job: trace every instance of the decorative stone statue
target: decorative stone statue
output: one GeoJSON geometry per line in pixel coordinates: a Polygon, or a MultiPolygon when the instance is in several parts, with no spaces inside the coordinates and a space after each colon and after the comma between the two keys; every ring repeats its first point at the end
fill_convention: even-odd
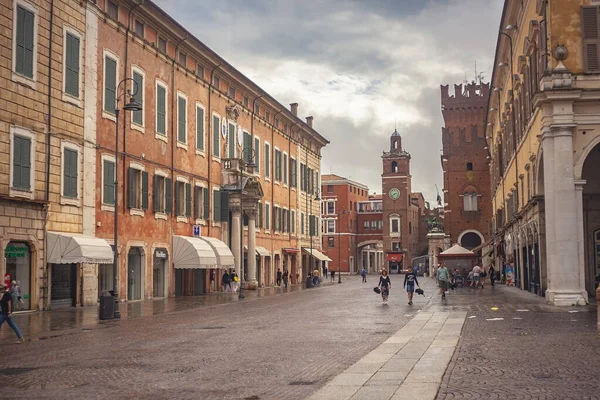
{"type": "Polygon", "coordinates": [[[443,226],[436,216],[432,216],[427,220],[428,230],[430,232],[442,232],[443,230],[443,226]]]}

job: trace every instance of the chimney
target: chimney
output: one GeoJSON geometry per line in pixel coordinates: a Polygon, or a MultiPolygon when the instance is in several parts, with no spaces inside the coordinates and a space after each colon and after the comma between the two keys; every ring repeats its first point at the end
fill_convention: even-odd
{"type": "Polygon", "coordinates": [[[306,118],[306,122],[308,126],[312,128],[313,126],[313,121],[314,117],[313,116],[309,116],[307,117],[306,118]]]}
{"type": "Polygon", "coordinates": [[[291,111],[294,116],[297,116],[298,108],[298,103],[291,103],[290,106],[291,111]]]}

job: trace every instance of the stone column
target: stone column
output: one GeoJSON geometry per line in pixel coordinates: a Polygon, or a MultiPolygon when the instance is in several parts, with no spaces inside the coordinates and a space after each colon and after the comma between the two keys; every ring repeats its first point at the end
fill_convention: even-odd
{"type": "Polygon", "coordinates": [[[542,137],[544,172],[544,183],[546,207],[547,268],[548,286],[546,293],[546,298],[549,303],[559,306],[583,305],[587,303],[587,293],[582,283],[585,267],[580,258],[578,239],[582,234],[583,226],[578,224],[578,213],[577,208],[583,205],[577,202],[577,196],[575,186],[573,159],[573,131],[576,124],[553,124],[549,129],[545,128],[542,137]]]}
{"type": "Polygon", "coordinates": [[[235,270],[237,275],[242,279],[243,277],[241,276],[240,269],[241,262],[243,255],[241,252],[241,236],[240,238],[241,230],[241,208],[238,206],[231,206],[232,218],[232,230],[231,245],[235,263],[235,270]]]}
{"type": "Polygon", "coordinates": [[[247,274],[248,279],[246,283],[246,288],[251,289],[257,289],[258,285],[257,279],[256,258],[256,210],[247,210],[246,213],[248,217],[248,251],[247,274]]]}
{"type": "Polygon", "coordinates": [[[583,207],[583,190],[587,180],[576,180],[575,183],[576,194],[577,230],[577,238],[579,259],[578,263],[583,269],[580,275],[580,287],[585,288],[585,270],[586,262],[585,245],[585,241],[583,207]]]}

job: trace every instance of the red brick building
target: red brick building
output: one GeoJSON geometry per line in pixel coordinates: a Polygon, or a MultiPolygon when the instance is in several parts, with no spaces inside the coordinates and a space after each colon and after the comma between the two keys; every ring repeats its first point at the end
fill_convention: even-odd
{"type": "Polygon", "coordinates": [[[383,195],[370,195],[367,200],[359,203],[358,208],[357,224],[358,240],[357,248],[359,264],[359,270],[363,268],[370,273],[378,273],[384,263],[383,240],[383,195]]]}
{"type": "Polygon", "coordinates": [[[442,112],[445,124],[442,130],[443,153],[441,159],[444,176],[444,230],[450,236],[452,243],[458,243],[465,248],[472,249],[483,243],[489,238],[492,210],[490,192],[490,177],[487,156],[484,123],[490,90],[489,84],[472,84],[465,85],[454,85],[454,95],[449,95],[449,85],[441,86],[441,94],[442,112]]]}
{"type": "Polygon", "coordinates": [[[359,204],[368,199],[368,186],[333,174],[328,175],[322,175],[321,181],[322,215],[321,226],[323,243],[322,244],[323,252],[332,260],[328,265],[329,270],[341,271],[341,273],[358,273],[357,255],[358,233],[361,228],[358,219],[358,212],[359,204]]]}

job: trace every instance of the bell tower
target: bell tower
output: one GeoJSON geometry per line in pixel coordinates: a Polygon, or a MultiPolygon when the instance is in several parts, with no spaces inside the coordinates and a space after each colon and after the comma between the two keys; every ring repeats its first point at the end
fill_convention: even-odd
{"type": "Polygon", "coordinates": [[[402,137],[395,129],[390,138],[390,146],[389,151],[384,151],[382,157],[382,165],[383,227],[383,242],[385,258],[384,266],[391,274],[409,265],[412,256],[409,244],[409,223],[408,215],[410,207],[411,180],[410,169],[410,154],[402,148],[402,137]]]}

